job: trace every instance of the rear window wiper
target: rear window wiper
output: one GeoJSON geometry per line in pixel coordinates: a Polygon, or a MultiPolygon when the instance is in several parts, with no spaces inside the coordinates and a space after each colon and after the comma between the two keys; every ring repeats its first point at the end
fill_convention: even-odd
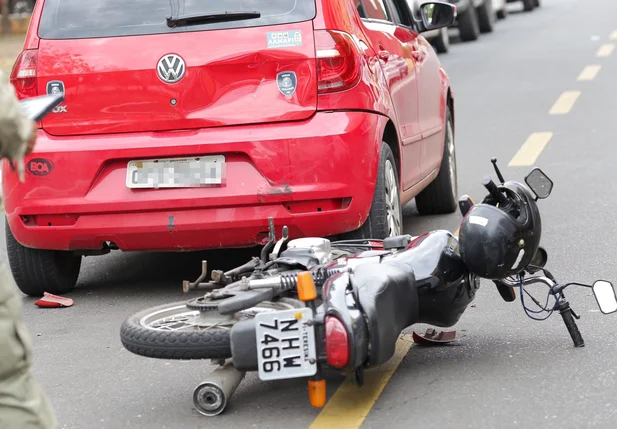
{"type": "Polygon", "coordinates": [[[201,25],[210,23],[223,22],[250,19],[256,19],[261,17],[261,13],[256,11],[225,11],[225,12],[210,14],[196,14],[167,17],[167,23],[168,27],[174,27],[194,25],[201,25]]]}

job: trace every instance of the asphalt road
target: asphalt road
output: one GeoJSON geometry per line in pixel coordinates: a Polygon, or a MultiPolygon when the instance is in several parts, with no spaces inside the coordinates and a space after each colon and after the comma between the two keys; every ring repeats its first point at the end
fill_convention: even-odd
{"type": "MultiPolygon", "coordinates": [[[[490,156],[496,156],[507,178],[521,180],[531,167],[507,167],[510,161],[532,133],[549,132],[551,139],[535,162],[555,181],[552,197],[539,203],[543,214],[543,244],[549,252],[549,268],[560,280],[590,282],[602,277],[617,282],[617,227],[617,180],[612,172],[617,152],[617,82],[617,52],[597,57],[601,45],[617,43],[609,37],[617,28],[617,4],[611,0],[543,0],[543,7],[530,14],[515,13],[521,6],[510,5],[511,14],[497,25],[494,33],[474,43],[456,43],[442,59],[456,91],[459,192],[479,199],[484,193],[479,181],[492,171],[490,156]],[[565,101],[558,103],[567,113],[552,116],[549,111],[564,91],[580,91],[571,110],[565,101]],[[593,80],[577,81],[577,77],[588,65],[602,66],[593,80]]],[[[182,299],[181,281],[198,276],[201,255],[135,254],[115,254],[86,260],[74,299],[74,308],[43,311],[33,305],[33,299],[24,299],[25,316],[34,338],[35,374],[49,394],[63,428],[308,428],[320,412],[309,407],[305,380],[262,384],[253,373],[242,383],[225,415],[208,419],[197,414],[192,405],[192,390],[211,370],[207,362],[172,362],[140,358],[124,350],[119,341],[119,326],[126,316],[145,307],[182,299]]],[[[582,318],[578,323],[587,347],[575,350],[559,315],[541,323],[526,318],[519,303],[504,303],[490,282],[483,282],[475,307],[470,308],[456,327],[461,337],[455,346],[435,348],[411,347],[363,423],[361,428],[507,428],[530,427],[557,428],[616,427],[617,315],[605,316],[598,312],[594,299],[587,290],[573,290],[567,297],[582,318]]],[[[461,215],[419,217],[411,205],[406,208],[405,231],[416,235],[434,227],[455,230],[461,215]]],[[[239,252],[208,254],[210,264],[244,260],[239,252]]],[[[533,137],[522,156],[528,159],[539,144],[533,137]]],[[[330,377],[328,392],[332,396],[342,377],[330,377]]]]}

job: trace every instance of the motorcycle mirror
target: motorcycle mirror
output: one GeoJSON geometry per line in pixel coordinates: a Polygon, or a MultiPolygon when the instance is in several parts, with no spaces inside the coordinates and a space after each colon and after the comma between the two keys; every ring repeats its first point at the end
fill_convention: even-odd
{"type": "Polygon", "coordinates": [[[525,177],[525,181],[529,187],[534,193],[538,199],[543,199],[547,198],[551,193],[553,187],[553,183],[539,168],[535,168],[525,177]]]}
{"type": "Polygon", "coordinates": [[[617,297],[613,285],[609,281],[598,280],[593,284],[592,289],[599,307],[603,314],[609,314],[613,313],[617,311],[617,297]]]}

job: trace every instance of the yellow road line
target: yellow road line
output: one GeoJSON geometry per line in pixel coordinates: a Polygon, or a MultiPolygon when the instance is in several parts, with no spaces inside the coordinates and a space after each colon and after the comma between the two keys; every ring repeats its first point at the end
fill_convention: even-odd
{"type": "Polygon", "coordinates": [[[579,81],[590,81],[595,79],[595,78],[598,74],[602,66],[598,65],[590,65],[585,67],[577,79],[579,81]]]}
{"type": "Polygon", "coordinates": [[[581,93],[580,91],[566,91],[561,94],[549,112],[550,115],[559,115],[566,114],[570,112],[581,93]]]}
{"type": "Polygon", "coordinates": [[[617,40],[617,30],[616,30],[612,32],[610,36],[610,40],[617,40]]]}
{"type": "Polygon", "coordinates": [[[607,57],[611,55],[615,48],[615,44],[603,44],[598,50],[596,55],[598,56],[596,57],[607,57]]]}
{"type": "Polygon", "coordinates": [[[553,132],[537,132],[531,134],[510,162],[509,167],[518,166],[529,166],[533,165],[553,136],[553,132]]]}
{"type": "Polygon", "coordinates": [[[360,427],[366,418],[393,374],[409,350],[413,343],[411,335],[402,335],[397,342],[395,352],[392,358],[382,366],[365,371],[365,382],[363,386],[359,387],[353,383],[353,376],[349,376],[341,385],[308,429],[356,429],[360,427]]]}

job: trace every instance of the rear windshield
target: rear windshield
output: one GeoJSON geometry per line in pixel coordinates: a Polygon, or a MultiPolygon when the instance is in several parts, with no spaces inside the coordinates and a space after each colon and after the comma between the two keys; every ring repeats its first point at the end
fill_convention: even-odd
{"type": "Polygon", "coordinates": [[[39,28],[39,37],[46,39],[77,39],[158,34],[251,27],[294,23],[313,19],[316,13],[315,0],[96,0],[92,1],[82,0],[46,0],[39,28]],[[261,13],[261,18],[236,21],[211,23],[204,25],[194,25],[172,28],[168,27],[166,17],[173,16],[217,14],[225,12],[257,11],[261,13]]]}

